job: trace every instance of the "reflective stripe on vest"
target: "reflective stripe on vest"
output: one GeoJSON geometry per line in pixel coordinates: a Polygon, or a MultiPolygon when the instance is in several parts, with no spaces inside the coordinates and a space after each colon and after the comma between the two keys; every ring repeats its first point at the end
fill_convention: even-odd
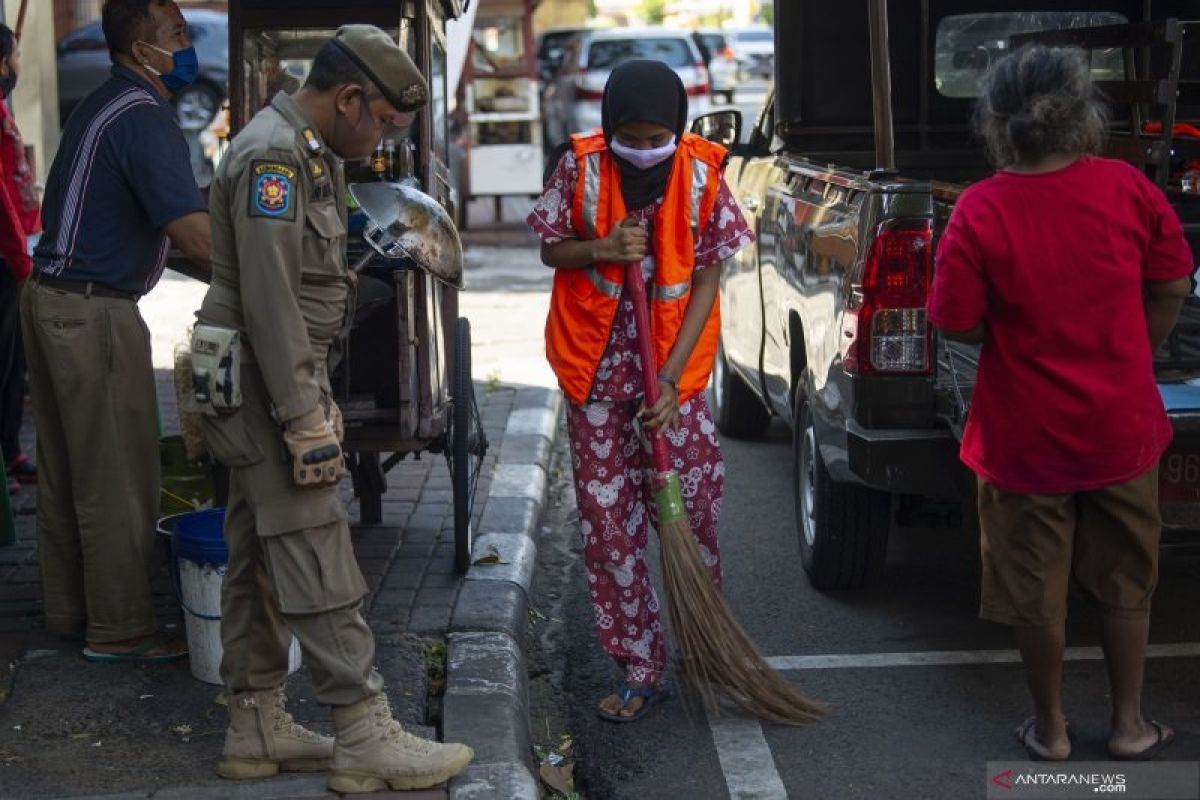
{"type": "Polygon", "coordinates": [[[687,295],[691,287],[691,281],[684,282],[665,286],[655,284],[651,288],[651,295],[654,300],[674,300],[681,299],[687,295]]]}
{"type": "Polygon", "coordinates": [[[587,274],[596,289],[611,298],[620,298],[622,290],[622,285],[608,280],[601,274],[595,266],[587,268],[587,274]]]}
{"type": "MultiPolygon", "coordinates": [[[[651,288],[651,297],[655,300],[676,300],[685,297],[691,289],[691,281],[664,286],[655,284],[651,288]]],[[[590,267],[586,270],[589,278],[596,289],[610,298],[620,298],[622,291],[622,285],[608,280],[594,267],[590,267]]]]}
{"type": "Polygon", "coordinates": [[[584,185],[582,217],[588,233],[592,238],[598,238],[596,231],[596,223],[600,186],[600,152],[587,155],[584,161],[584,173],[582,177],[584,185]]]}
{"type": "Polygon", "coordinates": [[[691,227],[693,236],[699,241],[700,229],[700,208],[703,195],[708,182],[709,165],[697,157],[693,162],[693,172],[689,210],[691,227]]]}

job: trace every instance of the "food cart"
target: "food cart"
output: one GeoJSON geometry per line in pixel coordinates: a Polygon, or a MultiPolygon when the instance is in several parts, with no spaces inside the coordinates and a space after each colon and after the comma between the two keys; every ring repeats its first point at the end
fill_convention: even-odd
{"type": "Polygon", "coordinates": [[[494,218],[500,221],[502,197],[506,195],[538,196],[542,189],[542,129],[540,116],[537,68],[532,27],[534,0],[480,0],[473,29],[465,71],[468,163],[464,208],[471,198],[494,197],[494,218]]]}
{"type": "Polygon", "coordinates": [[[487,445],[474,395],[471,373],[469,321],[458,316],[458,292],[462,287],[462,255],[458,237],[445,212],[453,203],[448,161],[445,21],[460,15],[467,0],[242,0],[229,6],[231,123],[233,135],[281,89],[302,85],[317,51],[345,23],[371,23],[394,35],[428,79],[431,99],[409,130],[385,141],[374,157],[346,164],[349,215],[348,260],[359,273],[356,308],[330,382],[346,423],[345,447],[363,524],[380,523],[387,472],[404,458],[428,452],[445,454],[451,471],[457,566],[465,570],[470,558],[474,491],[487,445]]]}

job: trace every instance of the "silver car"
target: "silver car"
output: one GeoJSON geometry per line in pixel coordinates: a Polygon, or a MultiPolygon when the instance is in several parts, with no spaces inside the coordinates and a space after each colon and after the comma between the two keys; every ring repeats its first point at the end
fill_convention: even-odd
{"type": "Polygon", "coordinates": [[[586,31],[573,38],[565,49],[561,67],[547,91],[543,111],[550,146],[566,141],[570,134],[600,127],[603,90],[611,71],[621,63],[635,59],[652,59],[664,62],[680,76],[688,95],[689,119],[707,113],[710,107],[709,95],[710,89],[709,75],[699,51],[689,32],[656,28],[638,30],[620,29],[586,31]]]}

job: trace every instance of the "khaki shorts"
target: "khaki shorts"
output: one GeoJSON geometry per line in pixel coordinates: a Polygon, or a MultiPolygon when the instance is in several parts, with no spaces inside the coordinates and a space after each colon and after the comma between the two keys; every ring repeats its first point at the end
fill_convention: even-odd
{"type": "Polygon", "coordinates": [[[1068,591],[1071,580],[1109,615],[1132,619],[1147,618],[1157,577],[1161,521],[1158,506],[1158,466],[1132,481],[1091,491],[1053,495],[1037,495],[1005,492],[980,479],[978,496],[982,560],[981,618],[1023,628],[1048,625],[1066,620],[1068,591]]]}

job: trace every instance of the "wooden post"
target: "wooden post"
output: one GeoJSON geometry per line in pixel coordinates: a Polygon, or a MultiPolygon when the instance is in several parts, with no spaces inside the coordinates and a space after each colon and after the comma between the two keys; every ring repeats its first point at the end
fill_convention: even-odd
{"type": "Polygon", "coordinates": [[[16,26],[14,32],[15,38],[19,41],[21,38],[27,10],[28,6],[28,0],[21,0],[16,26]]]}
{"type": "Polygon", "coordinates": [[[877,169],[895,169],[893,117],[892,113],[887,0],[869,0],[869,18],[874,131],[877,169]]]}

